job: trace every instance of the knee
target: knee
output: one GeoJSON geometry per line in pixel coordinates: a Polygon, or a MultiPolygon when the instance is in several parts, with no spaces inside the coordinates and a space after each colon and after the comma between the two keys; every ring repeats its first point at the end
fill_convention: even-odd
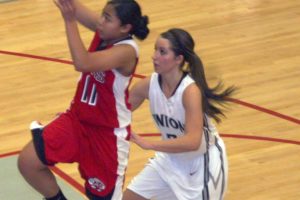
{"type": "Polygon", "coordinates": [[[20,153],[18,157],[17,164],[18,168],[22,175],[25,171],[27,167],[28,168],[30,164],[30,158],[29,160],[30,154],[30,147],[32,144],[32,142],[31,142],[27,144],[20,153]]]}
{"type": "Polygon", "coordinates": [[[37,156],[32,142],[30,142],[30,143],[26,145],[22,151],[20,153],[17,161],[17,165],[19,170],[21,174],[27,173],[35,169],[41,169],[45,167],[41,162],[37,156]]]}
{"type": "Polygon", "coordinates": [[[26,157],[27,157],[25,152],[24,151],[26,147],[25,147],[20,153],[17,160],[17,165],[20,173],[23,174],[25,166],[26,166],[26,157]]]}

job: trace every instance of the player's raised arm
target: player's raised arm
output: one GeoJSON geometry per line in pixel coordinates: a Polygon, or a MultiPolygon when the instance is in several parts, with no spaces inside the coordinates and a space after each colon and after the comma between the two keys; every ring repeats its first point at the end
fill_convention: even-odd
{"type": "Polygon", "coordinates": [[[96,24],[100,17],[100,13],[98,14],[90,9],[84,5],[78,0],[72,0],[74,1],[74,5],[76,10],[75,15],[76,13],[76,19],[84,26],[93,31],[96,31],[96,24]]]}

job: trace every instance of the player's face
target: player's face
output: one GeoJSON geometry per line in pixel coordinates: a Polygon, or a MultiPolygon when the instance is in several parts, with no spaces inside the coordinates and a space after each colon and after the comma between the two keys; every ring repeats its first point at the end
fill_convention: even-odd
{"type": "Polygon", "coordinates": [[[124,37],[124,35],[128,35],[128,32],[126,32],[127,30],[124,32],[124,26],[121,25],[121,22],[117,15],[113,6],[114,5],[107,4],[104,8],[100,17],[97,22],[97,30],[100,34],[102,39],[108,41],[117,39],[121,37],[124,37]]]}
{"type": "Polygon", "coordinates": [[[179,68],[180,64],[183,61],[179,59],[179,56],[176,56],[173,50],[172,50],[170,41],[164,38],[160,37],[156,40],[155,49],[153,56],[152,57],[155,71],[158,73],[163,74],[169,72],[174,69],[179,68]]]}

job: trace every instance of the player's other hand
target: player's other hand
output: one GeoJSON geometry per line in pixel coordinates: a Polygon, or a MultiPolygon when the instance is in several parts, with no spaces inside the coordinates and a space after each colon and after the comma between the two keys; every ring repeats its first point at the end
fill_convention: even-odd
{"type": "Polygon", "coordinates": [[[144,140],[143,137],[139,136],[140,135],[133,133],[135,132],[131,132],[131,134],[130,141],[135,143],[142,148],[146,150],[150,150],[152,146],[151,142],[149,141],[144,140]]]}

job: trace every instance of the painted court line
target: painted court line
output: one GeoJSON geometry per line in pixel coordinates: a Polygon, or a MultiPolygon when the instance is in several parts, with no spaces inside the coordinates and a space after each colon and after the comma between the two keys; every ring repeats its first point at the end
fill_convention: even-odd
{"type": "MultiPolygon", "coordinates": [[[[259,136],[244,135],[234,134],[226,134],[220,133],[220,136],[223,137],[233,138],[242,139],[256,140],[265,141],[274,142],[290,144],[300,145],[300,141],[291,140],[276,138],[267,137],[259,136]]],[[[160,136],[160,134],[158,133],[141,133],[140,136],[147,137],[153,137],[160,136]]]]}
{"type": "MultiPolygon", "coordinates": [[[[52,171],[62,179],[64,180],[73,187],[83,194],[85,194],[85,190],[83,186],[74,179],[61,170],[57,167],[53,166],[54,167],[50,167],[52,171]]],[[[19,151],[16,151],[7,153],[3,154],[0,154],[0,159],[3,158],[9,157],[11,156],[15,156],[19,154],[21,152],[19,151]]]]}
{"type": "MultiPolygon", "coordinates": [[[[297,124],[300,124],[300,120],[296,118],[295,118],[279,113],[265,108],[249,103],[236,99],[230,98],[231,101],[240,105],[254,109],[271,115],[297,124]]],[[[0,54],[12,55],[13,56],[23,57],[35,59],[42,60],[67,64],[73,64],[73,62],[65,60],[47,57],[34,55],[29,54],[6,51],[0,50],[0,54]]],[[[137,74],[134,74],[134,77],[139,78],[145,78],[145,76],[137,74]]]]}
{"type": "MultiPolygon", "coordinates": [[[[297,124],[300,124],[300,120],[280,113],[246,102],[236,99],[230,98],[230,102],[231,101],[240,105],[254,109],[271,115],[297,124]]],[[[245,135],[227,134],[219,134],[223,137],[235,138],[240,139],[245,139],[265,141],[284,143],[291,144],[300,145],[300,141],[296,141],[283,139],[266,137],[256,136],[245,135]]],[[[12,55],[13,56],[23,57],[35,59],[48,61],[61,63],[68,64],[74,64],[70,61],[59,59],[46,57],[27,54],[0,50],[0,54],[12,55]]],[[[59,176],[79,191],[84,194],[84,187],[72,178],[58,168],[56,167],[52,167],[51,170],[52,170],[59,176]]],[[[14,151],[16,152],[12,152],[4,154],[0,154],[0,158],[1,158],[14,155],[19,154],[20,151],[14,151]]],[[[144,137],[148,137],[159,136],[161,135],[157,133],[146,133],[142,134],[138,134],[144,137]]],[[[134,77],[139,78],[143,78],[146,76],[135,74],[134,77]]]]}
{"type": "MultiPolygon", "coordinates": [[[[296,141],[283,139],[266,137],[256,136],[243,135],[231,134],[219,134],[223,137],[235,138],[240,139],[246,139],[264,141],[275,142],[291,144],[300,145],[300,141],[296,141]]],[[[54,166],[55,167],[51,167],[51,170],[62,179],[83,194],[85,194],[85,190],[83,186],[70,176],[58,168],[54,166]]],[[[15,151],[13,152],[2,154],[0,154],[0,159],[6,157],[18,155],[21,152],[19,151],[15,151]]],[[[138,134],[144,137],[151,137],[160,136],[160,134],[156,133],[146,133],[142,134],[138,134]]]]}

